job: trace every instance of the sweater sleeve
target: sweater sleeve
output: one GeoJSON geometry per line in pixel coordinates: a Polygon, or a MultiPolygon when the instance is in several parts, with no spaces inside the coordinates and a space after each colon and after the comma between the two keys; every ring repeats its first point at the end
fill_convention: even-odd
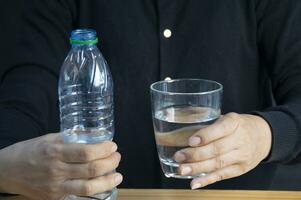
{"type": "Polygon", "coordinates": [[[0,78],[1,82],[0,89],[0,149],[17,142],[39,136],[48,132],[58,131],[57,86],[57,78],[60,67],[68,50],[68,35],[72,28],[72,21],[74,17],[74,13],[70,2],[58,0],[13,0],[0,3],[0,20],[1,28],[0,35],[1,39],[0,52],[0,78]]]}
{"type": "Polygon", "coordinates": [[[265,67],[271,81],[274,97],[276,105],[262,111],[254,112],[266,120],[269,124],[271,128],[273,137],[272,149],[270,155],[265,162],[279,162],[291,164],[292,163],[301,162],[301,1],[297,0],[262,0],[257,3],[256,7],[258,28],[257,33],[260,56],[262,62],[265,67]]]}

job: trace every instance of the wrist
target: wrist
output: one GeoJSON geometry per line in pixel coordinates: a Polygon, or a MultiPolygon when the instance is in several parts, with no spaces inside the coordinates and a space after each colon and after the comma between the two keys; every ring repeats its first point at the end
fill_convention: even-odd
{"type": "Polygon", "coordinates": [[[11,152],[11,147],[12,149],[14,145],[13,145],[0,150],[0,161],[1,159],[0,166],[0,172],[3,172],[1,173],[0,174],[0,193],[14,194],[15,193],[9,190],[11,184],[8,178],[11,176],[9,170],[10,169],[14,169],[10,166],[14,166],[9,163],[11,163],[11,159],[13,156],[11,152]]]}
{"type": "Polygon", "coordinates": [[[266,120],[259,116],[253,116],[255,117],[257,130],[259,134],[259,144],[262,148],[262,160],[266,159],[269,155],[271,151],[272,145],[272,132],[270,126],[266,120]]]}
{"type": "Polygon", "coordinates": [[[0,149],[0,161],[1,159],[0,166],[0,173],[1,171],[0,176],[0,193],[7,193],[7,191],[5,189],[4,185],[6,181],[5,180],[5,176],[6,172],[5,174],[6,171],[4,166],[6,162],[5,153],[5,149],[0,149]]]}

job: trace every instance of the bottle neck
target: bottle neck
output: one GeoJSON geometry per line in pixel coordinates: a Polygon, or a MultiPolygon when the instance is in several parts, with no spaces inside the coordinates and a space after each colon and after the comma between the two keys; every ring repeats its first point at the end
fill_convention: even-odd
{"type": "Polygon", "coordinates": [[[74,48],[95,48],[98,46],[95,44],[72,44],[71,46],[72,50],[74,48]]]}

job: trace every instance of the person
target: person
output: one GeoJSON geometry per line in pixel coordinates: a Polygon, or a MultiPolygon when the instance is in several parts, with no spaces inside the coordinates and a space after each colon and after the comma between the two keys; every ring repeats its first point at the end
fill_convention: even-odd
{"type": "Polygon", "coordinates": [[[189,181],[163,178],[157,156],[151,118],[149,88],[150,84],[166,77],[177,78],[203,78],[217,81],[224,85],[223,115],[216,123],[195,133],[189,140],[191,146],[179,152],[174,157],[181,163],[180,170],[181,174],[194,174],[207,171],[207,176],[191,180],[191,188],[256,189],[269,189],[279,163],[295,164],[301,161],[301,0],[287,0],[213,1],[181,0],[177,1],[161,0],[108,1],[102,0],[79,1],[67,0],[54,1],[12,0],[2,4],[0,14],[1,33],[0,144],[0,193],[21,194],[33,199],[58,199],[66,194],[89,195],[116,187],[123,180],[122,187],[149,188],[188,188],[189,181]],[[77,28],[95,28],[100,36],[100,48],[110,67],[115,85],[115,122],[116,130],[114,142],[107,142],[99,144],[62,144],[57,133],[59,129],[57,86],[57,80],[61,64],[69,49],[68,39],[70,31],[77,28]],[[120,172],[105,176],[106,172],[114,170],[119,165],[120,172]]]}

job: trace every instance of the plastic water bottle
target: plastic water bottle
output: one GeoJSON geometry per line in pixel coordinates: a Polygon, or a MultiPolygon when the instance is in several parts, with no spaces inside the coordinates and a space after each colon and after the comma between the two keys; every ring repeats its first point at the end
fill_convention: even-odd
{"type": "MultiPolygon", "coordinates": [[[[96,45],[98,41],[96,31],[89,29],[79,29],[72,31],[70,41],[72,47],[63,64],[60,75],[59,83],[60,119],[61,124],[60,131],[62,139],[66,143],[99,143],[108,140],[112,140],[114,135],[113,112],[113,83],[111,74],[106,61],[96,45]]],[[[91,199],[111,200],[116,199],[117,189],[112,189],[114,190],[98,194],[92,197],[81,197],[71,195],[67,198],[80,200],[91,199]]]]}

